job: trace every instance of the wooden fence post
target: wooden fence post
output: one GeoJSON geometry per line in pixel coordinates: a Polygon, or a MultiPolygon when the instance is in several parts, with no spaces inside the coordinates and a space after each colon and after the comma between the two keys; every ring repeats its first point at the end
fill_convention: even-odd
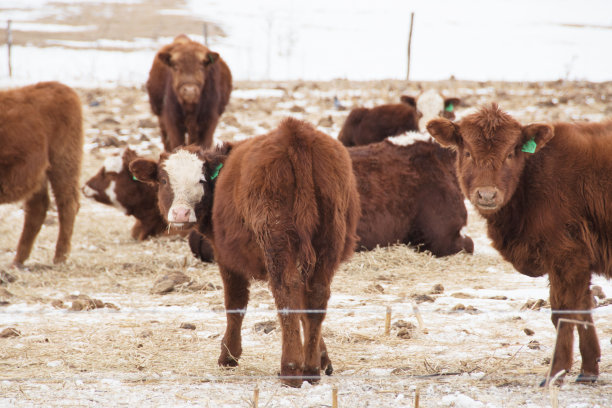
{"type": "Polygon", "coordinates": [[[414,12],[411,13],[410,25],[408,42],[407,53],[407,67],[406,80],[409,80],[410,74],[411,53],[411,44],[413,28],[414,12]]]}
{"type": "Polygon", "coordinates": [[[12,68],[11,55],[12,37],[11,24],[11,20],[9,19],[7,23],[7,34],[8,54],[8,67],[9,77],[12,77],[12,68]]]}

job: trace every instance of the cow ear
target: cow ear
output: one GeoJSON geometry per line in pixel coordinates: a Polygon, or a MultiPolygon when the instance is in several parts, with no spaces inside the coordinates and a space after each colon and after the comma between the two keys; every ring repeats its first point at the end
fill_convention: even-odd
{"type": "Polygon", "coordinates": [[[129,166],[129,163],[134,160],[138,157],[135,151],[134,151],[128,147],[127,146],[124,150],[122,155],[124,166],[129,166]]]}
{"type": "Polygon", "coordinates": [[[204,62],[204,65],[207,66],[211,65],[216,62],[219,58],[219,54],[215,52],[209,51],[204,62]]]}
{"type": "Polygon", "coordinates": [[[462,143],[462,139],[457,125],[449,120],[444,118],[437,118],[428,122],[427,126],[427,130],[434,139],[441,145],[445,147],[459,147],[462,143]]]}
{"type": "Polygon", "coordinates": [[[171,55],[170,52],[160,52],[158,55],[158,57],[166,66],[171,67],[172,67],[171,55]]]}
{"type": "Polygon", "coordinates": [[[401,95],[400,97],[400,101],[413,107],[416,108],[416,101],[415,97],[407,95],[401,95]]]}
{"type": "Polygon", "coordinates": [[[454,109],[459,105],[461,101],[459,98],[453,97],[451,98],[445,98],[444,103],[444,108],[445,112],[454,112],[454,109]]]}
{"type": "Polygon", "coordinates": [[[156,184],[157,182],[158,165],[155,161],[148,159],[143,158],[139,158],[130,162],[129,169],[133,176],[139,181],[140,181],[152,184],[156,184]]]}
{"type": "Polygon", "coordinates": [[[523,135],[522,140],[523,144],[521,150],[524,152],[533,154],[540,150],[543,147],[554,137],[554,131],[552,126],[548,124],[531,124],[522,128],[522,133],[523,135]]]}

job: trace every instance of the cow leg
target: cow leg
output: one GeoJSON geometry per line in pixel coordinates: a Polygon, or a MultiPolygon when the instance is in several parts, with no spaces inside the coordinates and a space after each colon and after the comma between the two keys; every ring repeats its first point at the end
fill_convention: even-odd
{"type": "Polygon", "coordinates": [[[80,162],[72,163],[66,163],[53,167],[50,171],[49,178],[54,195],[58,211],[59,225],[59,231],[55,254],[53,262],[56,263],[64,262],[70,253],[71,243],[75,219],[79,209],[79,183],[78,179],[79,175],[80,162]]]}
{"type": "MultiPolygon", "coordinates": [[[[325,374],[329,376],[333,373],[333,367],[327,351],[326,345],[323,337],[321,333],[319,341],[320,361],[320,367],[325,370],[325,374]]],[[[307,333],[307,325],[308,323],[306,314],[302,314],[302,322],[304,329],[304,333],[307,333]]]]}
{"type": "MultiPolygon", "coordinates": [[[[305,361],[304,376],[308,377],[308,381],[314,383],[320,381],[320,372],[321,368],[327,369],[328,365],[322,366],[324,358],[321,345],[321,337],[322,323],[325,317],[325,312],[330,294],[330,290],[329,283],[325,275],[317,272],[319,268],[315,268],[314,275],[310,280],[308,290],[305,296],[306,309],[313,312],[307,313],[304,326],[305,356],[305,361]]],[[[325,348],[325,357],[328,362],[327,351],[325,348]]],[[[323,341],[323,348],[325,346],[323,341]]]]}
{"type": "Polygon", "coordinates": [[[227,324],[226,329],[221,345],[221,353],[217,363],[221,366],[228,367],[234,367],[238,365],[238,360],[242,353],[241,340],[241,328],[249,297],[249,281],[242,276],[232,272],[220,266],[221,276],[223,281],[225,302],[227,324]],[[238,310],[244,310],[244,312],[235,312],[238,310]]]}
{"type": "Polygon", "coordinates": [[[25,213],[23,229],[19,240],[15,257],[12,264],[22,269],[23,263],[30,255],[33,243],[41,228],[46,216],[50,201],[48,191],[47,182],[44,181],[40,189],[25,201],[25,213]]]}
{"type": "Polygon", "coordinates": [[[294,387],[301,387],[304,359],[303,347],[301,337],[300,323],[301,315],[295,311],[304,309],[304,303],[303,294],[305,285],[297,268],[295,255],[290,253],[286,237],[286,232],[278,231],[274,232],[270,231],[272,237],[264,247],[264,252],[266,256],[266,267],[269,275],[270,287],[275,300],[282,332],[281,382],[286,385],[294,387]]]}
{"type": "MultiPolygon", "coordinates": [[[[588,324],[593,322],[591,314],[587,313],[552,313],[552,321],[558,333],[550,376],[552,377],[562,370],[569,372],[572,364],[573,334],[574,323],[560,322],[561,318],[583,321],[587,324],[580,324],[578,329],[582,362],[581,374],[578,378],[578,381],[592,382],[597,377],[599,370],[598,362],[600,357],[600,348],[594,325],[588,324]]],[[[587,271],[577,276],[573,276],[567,271],[556,271],[549,274],[550,284],[550,293],[551,309],[556,310],[570,310],[589,311],[592,306],[591,293],[589,288],[590,280],[590,273],[587,268],[572,268],[573,271],[582,270],[587,271]],[[572,280],[564,279],[571,276],[572,280]]]]}
{"type": "Polygon", "coordinates": [[[213,135],[218,123],[219,117],[218,115],[213,115],[200,122],[204,123],[205,129],[197,134],[189,132],[189,144],[198,144],[204,148],[208,148],[212,146],[213,142],[213,135]]]}

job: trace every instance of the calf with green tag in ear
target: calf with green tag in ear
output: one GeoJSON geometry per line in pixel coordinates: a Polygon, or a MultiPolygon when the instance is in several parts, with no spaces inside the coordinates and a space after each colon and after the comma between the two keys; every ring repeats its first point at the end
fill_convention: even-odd
{"type": "Polygon", "coordinates": [[[550,300],[553,311],[551,318],[558,334],[550,369],[542,385],[563,371],[569,373],[572,365],[573,337],[574,325],[578,330],[582,363],[577,382],[595,382],[599,373],[600,348],[591,313],[593,298],[590,288],[592,272],[612,279],[612,144],[612,120],[599,123],[541,123],[524,126],[493,103],[455,123],[442,118],[429,121],[427,129],[438,142],[457,151],[457,175],[462,191],[487,222],[488,234],[494,246],[520,273],[534,277],[548,275],[550,283],[550,300]]]}

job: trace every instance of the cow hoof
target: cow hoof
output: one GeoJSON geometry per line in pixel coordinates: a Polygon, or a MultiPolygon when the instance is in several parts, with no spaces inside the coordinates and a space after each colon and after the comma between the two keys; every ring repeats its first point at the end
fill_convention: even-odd
{"type": "Polygon", "coordinates": [[[582,373],[580,373],[577,377],[575,381],[576,383],[587,384],[592,384],[596,382],[598,377],[597,375],[588,374],[582,373]]]}
{"type": "Polygon", "coordinates": [[[319,382],[321,378],[320,374],[320,370],[319,366],[314,368],[305,368],[303,374],[303,380],[307,381],[311,384],[315,384],[319,382]]]}
{"type": "MultiPolygon", "coordinates": [[[[550,383],[553,379],[553,377],[548,377],[550,378],[544,378],[539,385],[540,387],[544,387],[548,385],[547,382],[550,383]]],[[[559,377],[555,382],[553,385],[557,386],[561,386],[563,383],[564,378],[565,374],[564,375],[559,377]]]]}
{"type": "Polygon", "coordinates": [[[66,262],[66,261],[68,257],[65,255],[61,255],[63,256],[57,256],[53,259],[53,263],[56,264],[60,264],[66,262]]]}
{"type": "Polygon", "coordinates": [[[289,363],[289,364],[281,366],[280,378],[283,385],[295,388],[300,388],[302,384],[303,380],[302,376],[303,372],[302,368],[297,368],[295,363],[289,363]]]}
{"type": "Polygon", "coordinates": [[[326,368],[325,370],[325,374],[328,376],[331,376],[333,372],[333,367],[331,363],[331,361],[326,368]]]}
{"type": "Polygon", "coordinates": [[[231,368],[236,367],[238,366],[238,362],[237,360],[230,357],[231,358],[219,358],[218,363],[219,366],[226,368],[231,368]]]}
{"type": "Polygon", "coordinates": [[[27,267],[22,263],[20,262],[14,261],[11,265],[12,268],[24,271],[28,271],[27,267]]]}

